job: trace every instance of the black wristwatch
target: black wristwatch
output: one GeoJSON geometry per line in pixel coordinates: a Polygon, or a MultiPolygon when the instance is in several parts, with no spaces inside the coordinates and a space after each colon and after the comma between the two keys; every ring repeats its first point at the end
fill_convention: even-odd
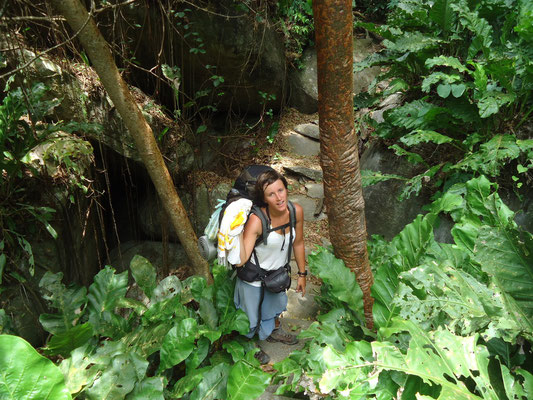
{"type": "Polygon", "coordinates": [[[308,272],[306,269],[304,272],[297,271],[299,272],[296,273],[300,276],[304,276],[303,277],[307,276],[308,272]]]}

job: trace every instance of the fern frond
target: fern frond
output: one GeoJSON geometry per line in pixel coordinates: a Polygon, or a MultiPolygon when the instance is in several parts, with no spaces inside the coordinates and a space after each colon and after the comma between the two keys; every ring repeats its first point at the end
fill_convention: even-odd
{"type": "Polygon", "coordinates": [[[430,168],[425,172],[414,177],[407,181],[405,186],[399,196],[399,200],[402,201],[409,198],[412,195],[418,195],[423,185],[428,183],[431,179],[441,168],[444,164],[439,164],[430,168]]]}
{"type": "Polygon", "coordinates": [[[389,49],[389,50],[401,53],[410,52],[418,52],[422,50],[427,49],[436,48],[443,40],[433,37],[427,36],[418,31],[416,32],[406,32],[403,36],[398,37],[396,41],[386,40],[383,41],[383,45],[389,49]]]}
{"type": "Polygon", "coordinates": [[[429,68],[436,66],[445,66],[453,68],[461,72],[470,72],[460,61],[460,60],[455,57],[452,57],[441,55],[440,56],[427,59],[425,65],[429,68]]]}
{"type": "Polygon", "coordinates": [[[462,170],[479,172],[493,177],[498,176],[501,168],[510,161],[519,157],[521,150],[516,141],[516,137],[511,135],[497,135],[487,142],[481,145],[479,151],[472,153],[460,162],[456,164],[453,168],[462,170]]]}
{"type": "Polygon", "coordinates": [[[416,100],[410,103],[407,103],[400,107],[385,112],[384,116],[387,121],[396,126],[405,128],[410,130],[417,129],[426,129],[438,118],[440,114],[447,114],[448,110],[444,108],[436,106],[423,100],[416,100]]]}
{"type": "Polygon", "coordinates": [[[400,139],[401,142],[409,146],[413,146],[422,143],[426,143],[431,142],[436,144],[440,144],[449,143],[454,141],[454,139],[448,136],[444,135],[432,130],[422,130],[418,129],[411,132],[400,139]]]}
{"type": "Polygon", "coordinates": [[[406,157],[408,162],[412,164],[418,164],[422,163],[427,165],[419,154],[412,152],[410,152],[406,150],[395,144],[391,146],[388,148],[394,150],[395,154],[399,156],[404,156],[406,157]]]}
{"type": "MultiPolygon", "coordinates": [[[[489,49],[493,41],[493,29],[487,20],[479,16],[479,14],[475,11],[471,11],[465,3],[459,4],[451,4],[452,9],[458,13],[460,22],[463,28],[471,32],[474,36],[473,43],[476,47],[481,47],[485,49],[489,49]]],[[[473,54],[469,55],[473,57],[473,54]]]]}
{"type": "Polygon", "coordinates": [[[362,182],[363,187],[367,187],[375,184],[393,179],[406,181],[408,179],[399,175],[389,174],[383,174],[379,171],[365,170],[361,170],[361,174],[362,182]]]}

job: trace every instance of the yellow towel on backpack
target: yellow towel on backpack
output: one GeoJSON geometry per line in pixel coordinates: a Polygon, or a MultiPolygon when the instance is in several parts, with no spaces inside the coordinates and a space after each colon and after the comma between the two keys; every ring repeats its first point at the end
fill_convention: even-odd
{"type": "Polygon", "coordinates": [[[244,198],[233,202],[227,206],[220,224],[218,235],[218,247],[217,251],[218,259],[218,264],[226,266],[230,264],[240,264],[240,244],[238,236],[243,230],[252,206],[252,201],[244,198]]]}

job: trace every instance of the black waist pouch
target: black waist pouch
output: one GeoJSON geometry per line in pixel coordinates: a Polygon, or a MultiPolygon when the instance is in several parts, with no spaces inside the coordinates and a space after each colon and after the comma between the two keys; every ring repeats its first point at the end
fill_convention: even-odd
{"type": "Polygon", "coordinates": [[[285,291],[290,288],[291,281],[290,274],[290,265],[288,262],[286,265],[273,271],[268,271],[268,273],[263,279],[263,283],[265,288],[271,292],[275,293],[279,293],[285,291]]]}
{"type": "Polygon", "coordinates": [[[288,263],[284,266],[275,270],[269,271],[263,269],[254,264],[250,260],[241,267],[237,267],[237,276],[242,280],[248,282],[261,281],[266,289],[274,293],[279,293],[288,289],[291,283],[290,274],[290,264],[288,263]]]}

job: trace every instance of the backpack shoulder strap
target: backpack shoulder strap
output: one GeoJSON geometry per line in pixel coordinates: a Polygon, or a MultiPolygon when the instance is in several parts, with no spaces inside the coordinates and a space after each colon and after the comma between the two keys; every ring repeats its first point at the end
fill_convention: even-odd
{"type": "MultiPolygon", "coordinates": [[[[269,225],[267,217],[260,207],[256,205],[253,205],[250,213],[257,215],[260,219],[262,224],[262,234],[257,240],[255,245],[263,243],[267,244],[268,233],[272,230],[269,230],[269,225]]],[[[295,228],[296,224],[296,212],[294,204],[290,201],[288,202],[289,216],[289,224],[292,233],[292,228],[295,228]]],[[[279,229],[280,227],[275,228],[279,229]]]]}
{"type": "Polygon", "coordinates": [[[262,227],[262,232],[261,236],[257,239],[255,244],[256,246],[261,243],[264,242],[266,245],[268,236],[267,232],[268,228],[268,222],[267,217],[260,207],[256,205],[253,205],[250,214],[254,214],[258,216],[261,221],[262,227]]]}
{"type": "Polygon", "coordinates": [[[291,229],[296,227],[296,210],[294,204],[290,201],[288,201],[289,217],[289,222],[291,229]]]}

